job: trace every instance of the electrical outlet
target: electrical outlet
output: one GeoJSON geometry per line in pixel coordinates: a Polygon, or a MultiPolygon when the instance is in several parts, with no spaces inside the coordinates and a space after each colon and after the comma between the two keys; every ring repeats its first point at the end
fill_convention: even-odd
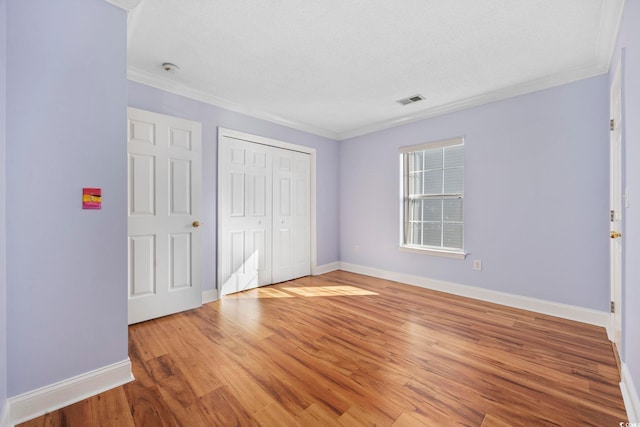
{"type": "Polygon", "coordinates": [[[481,271],[482,269],[482,261],[479,259],[477,259],[473,261],[473,269],[477,271],[481,271]]]}
{"type": "Polygon", "coordinates": [[[355,253],[359,253],[360,251],[360,247],[359,245],[355,245],[354,247],[354,251],[355,253]]]}

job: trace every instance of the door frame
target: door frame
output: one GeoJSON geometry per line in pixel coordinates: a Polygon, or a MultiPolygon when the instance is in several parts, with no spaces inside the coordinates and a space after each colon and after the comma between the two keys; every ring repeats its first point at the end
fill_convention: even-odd
{"type": "MultiPolygon", "coordinates": [[[[317,275],[317,226],[316,203],[316,149],[309,147],[264,137],[222,127],[218,127],[218,133],[217,138],[218,146],[223,137],[231,138],[282,149],[300,152],[310,155],[310,265],[311,275],[317,275]]],[[[216,267],[217,287],[222,283],[222,270],[220,267],[222,261],[220,247],[220,219],[222,216],[222,204],[220,199],[221,191],[220,167],[221,157],[218,150],[217,193],[217,212],[216,225],[218,232],[216,247],[217,255],[216,257],[217,263],[216,267]]],[[[218,295],[220,295],[220,289],[218,289],[218,295]]]]}
{"type": "MultiPolygon", "coordinates": [[[[610,219],[610,233],[623,231],[623,213],[624,207],[622,165],[622,61],[618,61],[610,87],[610,119],[614,121],[609,135],[610,155],[609,161],[610,165],[609,189],[610,193],[610,208],[614,213],[614,217],[610,219]]],[[[610,295],[611,301],[614,305],[614,312],[611,313],[609,337],[619,354],[622,349],[622,291],[623,257],[624,246],[622,241],[624,237],[610,238],[610,295]]]]}

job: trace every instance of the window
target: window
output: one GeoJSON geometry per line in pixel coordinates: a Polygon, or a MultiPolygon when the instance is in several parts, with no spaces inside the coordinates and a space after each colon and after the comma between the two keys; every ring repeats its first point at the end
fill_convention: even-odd
{"type": "Polygon", "coordinates": [[[455,138],[448,140],[440,141],[421,145],[401,148],[400,152],[402,173],[402,225],[401,248],[410,250],[414,249],[463,258],[464,228],[463,211],[464,189],[464,138],[455,138]]]}

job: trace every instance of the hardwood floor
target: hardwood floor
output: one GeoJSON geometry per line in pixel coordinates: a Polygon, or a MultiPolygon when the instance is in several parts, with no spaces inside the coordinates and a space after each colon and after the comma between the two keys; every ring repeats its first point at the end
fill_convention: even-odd
{"type": "Polygon", "coordinates": [[[626,419],[613,350],[602,328],[340,271],[320,276],[304,278],[230,296],[191,311],[130,326],[129,350],[136,381],[25,423],[21,426],[226,426],[247,425],[284,426],[439,426],[460,425],[490,427],[544,425],[577,426],[616,426],[626,419]]]}

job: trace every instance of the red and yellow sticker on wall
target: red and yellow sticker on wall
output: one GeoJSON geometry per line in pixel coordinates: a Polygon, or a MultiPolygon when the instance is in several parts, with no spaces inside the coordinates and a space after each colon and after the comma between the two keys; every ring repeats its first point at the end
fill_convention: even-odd
{"type": "Polygon", "coordinates": [[[101,188],[83,188],[82,205],[82,209],[101,209],[102,196],[101,195],[101,188]]]}

